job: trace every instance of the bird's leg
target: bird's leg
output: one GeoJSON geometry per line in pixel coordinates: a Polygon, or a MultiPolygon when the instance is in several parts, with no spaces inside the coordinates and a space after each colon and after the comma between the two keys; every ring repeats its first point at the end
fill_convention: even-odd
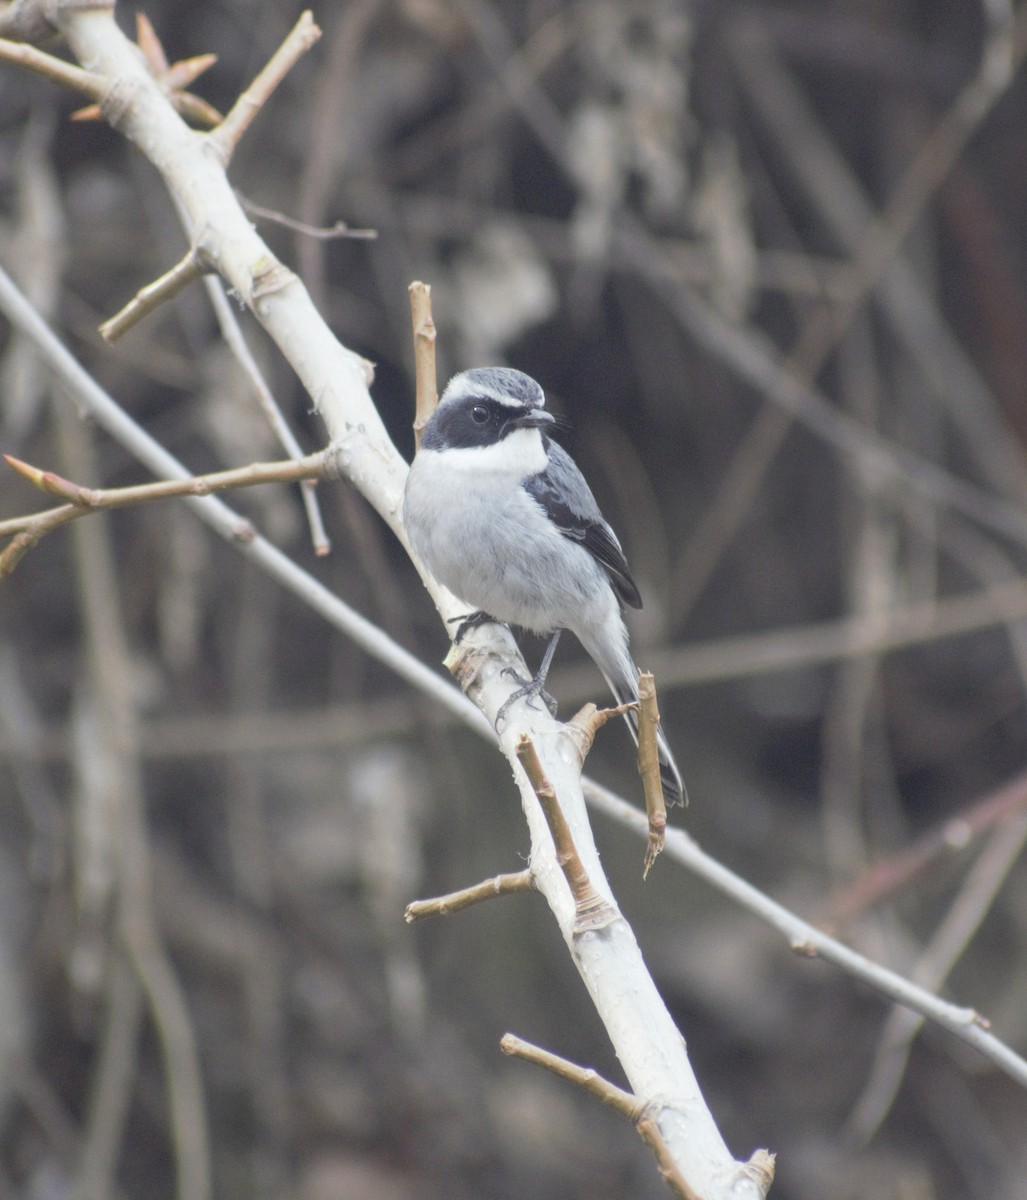
{"type": "Polygon", "coordinates": [[[522,686],[509,697],[499,709],[496,719],[496,728],[503,721],[510,706],[518,700],[527,697],[529,704],[537,697],[541,697],[552,717],[556,716],[557,706],[555,700],[543,689],[562,630],[556,629],[551,636],[538,671],[533,679],[526,681],[517,675],[512,668],[506,668],[502,674],[510,676],[522,686]]]}
{"type": "Polygon", "coordinates": [[[470,613],[448,619],[446,624],[453,624],[459,622],[453,641],[459,645],[468,630],[482,624],[491,623],[502,624],[481,609],[470,613]]]}

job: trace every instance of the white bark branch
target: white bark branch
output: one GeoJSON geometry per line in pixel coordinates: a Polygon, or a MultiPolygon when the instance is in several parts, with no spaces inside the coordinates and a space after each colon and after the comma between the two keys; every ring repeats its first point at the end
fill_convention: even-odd
{"type": "MultiPolygon", "coordinates": [[[[372,503],[406,547],[400,506],[406,466],[390,440],[369,394],[370,365],[336,341],[296,275],[277,260],[249,222],[225,176],[223,135],[197,133],[184,124],[114,21],[112,11],[58,3],[53,16],[79,63],[111,82],[101,105],[104,114],[157,168],[184,214],[191,250],[222,275],[271,336],[296,371],[326,423],[331,439],[327,454],[372,503]]],[[[531,834],[533,873],[557,919],[639,1102],[650,1106],[673,1161],[690,1187],[705,1199],[757,1200],[764,1192],[730,1154],[703,1099],[678,1032],[649,975],[630,927],[620,916],[604,929],[574,936],[574,906],[538,803],[521,769],[515,772],[531,834]]],[[[504,729],[500,744],[512,763],[518,734],[528,732],[553,783],[593,886],[616,908],[595,849],[582,795],[580,758],[567,730],[521,703],[504,729]]],[[[465,687],[492,723],[511,686],[500,675],[504,665],[524,666],[508,633],[492,627],[475,633],[461,659],[465,687]]],[[[444,620],[457,615],[460,606],[419,568],[444,620]]],[[[202,502],[208,512],[231,512],[210,497],[202,502]]],[[[267,560],[284,557],[265,543],[261,555],[267,560]]]]}

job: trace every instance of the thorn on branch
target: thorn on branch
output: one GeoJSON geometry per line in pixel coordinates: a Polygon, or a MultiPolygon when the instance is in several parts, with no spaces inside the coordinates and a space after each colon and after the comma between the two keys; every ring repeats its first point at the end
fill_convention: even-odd
{"type": "Polygon", "coordinates": [[[44,471],[5,453],[4,459],[13,470],[42,491],[83,509],[94,508],[96,504],[95,493],[90,489],[84,488],[50,471],[44,471]]]}
{"type": "MultiPolygon", "coordinates": [[[[218,57],[210,52],[170,64],[152,24],[144,14],[137,12],[137,44],[150,73],[177,112],[197,124],[212,127],[218,125],[223,119],[219,111],[204,100],[186,90],[198,77],[216,63],[218,57]]],[[[102,102],[78,110],[70,115],[73,121],[89,121],[103,119],[102,102]]]]}

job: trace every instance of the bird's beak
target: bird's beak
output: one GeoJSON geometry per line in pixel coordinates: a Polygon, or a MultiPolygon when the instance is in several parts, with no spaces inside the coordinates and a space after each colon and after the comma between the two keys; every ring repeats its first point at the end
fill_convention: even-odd
{"type": "Polygon", "coordinates": [[[510,428],[542,428],[553,423],[555,419],[552,414],[541,408],[536,408],[526,412],[522,415],[511,418],[507,423],[510,428]]]}

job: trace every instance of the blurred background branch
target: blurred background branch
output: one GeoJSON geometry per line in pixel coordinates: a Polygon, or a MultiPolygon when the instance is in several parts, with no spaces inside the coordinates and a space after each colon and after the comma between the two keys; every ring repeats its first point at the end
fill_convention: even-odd
{"type": "MultiPolygon", "coordinates": [[[[1023,471],[1026,324],[1023,5],[938,3],[845,11],[784,2],[704,8],[676,0],[535,4],[374,0],[320,13],[326,37],[267,100],[268,122],[237,144],[232,181],[262,207],[313,225],[377,229],[377,241],[317,239],[269,225],[272,249],[298,268],[331,325],[376,366],[375,397],[390,436],[408,453],[412,370],[405,288],[411,277],[432,280],[443,381],[454,368],[505,360],[539,377],[628,552],[647,600],[632,639],[660,686],[662,719],[689,774],[687,826],[707,851],[800,912],[838,913],[849,944],[985,1013],[1006,1044],[1024,1048],[1022,804],[977,814],[1023,771],[1025,757],[1023,471]],[[857,440],[829,449],[778,406],[771,387],[795,382],[857,440]],[[851,888],[957,827],[967,831],[866,904],[845,904],[851,888]],[[921,464],[961,502],[909,483],[921,464]],[[856,444],[887,452],[889,472],[867,465],[856,444]]],[[[209,1161],[217,1192],[273,1196],[664,1195],[644,1147],[553,1080],[497,1061],[496,1037],[510,1027],[615,1080],[619,1072],[542,913],[525,898],[407,931],[403,904],[509,869],[508,848],[524,837],[506,770],[430,701],[419,700],[350,638],[337,638],[172,505],[106,516],[132,685],[130,757],[145,789],[152,901],[194,1023],[216,1150],[209,1161]],[[369,798],[389,794],[387,823],[369,798]]],[[[3,1099],[5,1184],[32,1196],[81,1184],[170,1194],[172,1096],[163,1089],[163,1024],[110,958],[117,830],[87,777],[102,761],[92,724],[103,689],[86,652],[96,638],[67,534],[23,559],[0,604],[0,882],[7,918],[0,953],[0,1058],[14,1087],[3,1099]]],[[[1019,1090],[975,1056],[964,1058],[830,971],[789,963],[765,929],[664,861],[641,888],[637,838],[603,829],[603,860],[735,1146],[771,1143],[780,1153],[775,1195],[1011,1199],[1022,1189],[1027,1113],[1019,1090]]],[[[160,181],[105,125],[66,122],[77,98],[7,66],[0,75],[0,255],[101,386],[194,474],[280,457],[252,400],[257,377],[228,352],[201,288],[189,288],[107,349],[95,328],[188,250],[160,181]]],[[[403,555],[353,488],[319,495],[334,553],[312,565],[326,588],[428,662],[444,651],[436,619],[403,555]]],[[[147,6],[171,63],[214,49],[220,62],[192,87],[225,112],[286,36],[296,14],[238,0],[170,6],[147,6]]],[[[8,332],[0,382],[1,449],[40,466],[63,463],[51,378],[24,337],[8,332]]],[[[235,498],[260,555],[310,557],[311,520],[285,488],[235,498]]],[[[291,373],[253,338],[249,353],[304,454],[321,439],[291,373]]],[[[589,772],[638,799],[631,753],[611,732],[592,751],[589,772]]],[[[96,487],[139,482],[133,456],[103,436],[91,439],[96,487]]],[[[601,696],[601,683],[564,649],[560,701],[601,696]]],[[[23,484],[0,476],[3,515],[25,510],[23,484]]],[[[26,36],[24,4],[0,13],[6,36],[26,36]]]]}

